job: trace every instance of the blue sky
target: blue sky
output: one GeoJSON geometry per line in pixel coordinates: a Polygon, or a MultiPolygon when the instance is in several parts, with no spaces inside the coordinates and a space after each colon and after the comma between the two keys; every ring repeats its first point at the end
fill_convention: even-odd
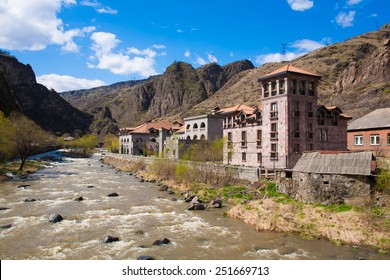
{"type": "Polygon", "coordinates": [[[33,67],[39,82],[58,91],[93,87],[127,80],[147,78],[151,75],[160,74],[174,61],[184,61],[190,63],[196,68],[207,63],[216,62],[221,65],[243,59],[250,59],[255,66],[282,59],[282,44],[285,44],[285,58],[291,59],[328,44],[340,42],[369,31],[373,31],[385,24],[390,23],[390,0],[243,0],[239,1],[173,0],[160,1],[156,0],[141,1],[121,0],[0,0],[0,48],[8,51],[20,61],[33,67]]]}

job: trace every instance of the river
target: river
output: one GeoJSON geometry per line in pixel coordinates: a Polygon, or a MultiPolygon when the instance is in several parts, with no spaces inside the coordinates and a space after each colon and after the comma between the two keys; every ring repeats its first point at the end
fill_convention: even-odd
{"type": "Polygon", "coordinates": [[[99,162],[101,155],[96,154],[90,159],[67,159],[63,162],[54,163],[45,169],[30,175],[24,180],[16,179],[0,183],[0,207],[10,209],[0,210],[0,259],[62,259],[85,260],[108,259],[136,259],[141,256],[151,256],[155,259],[164,260],[198,260],[293,259],[390,259],[389,254],[380,254],[373,248],[346,246],[336,246],[325,240],[307,240],[281,233],[267,232],[257,232],[251,227],[238,220],[229,218],[222,215],[227,208],[198,211],[185,211],[187,205],[180,195],[170,195],[166,192],[159,192],[159,187],[152,183],[142,183],[129,174],[120,172],[99,162]],[[55,224],[47,222],[51,213],[58,213],[65,219],[55,224]],[[170,244],[159,246],[153,246],[154,240],[169,238],[170,244]],[[105,243],[101,241],[108,235],[119,237],[119,242],[105,243]],[[107,197],[112,192],[118,193],[118,197],[107,197]],[[83,197],[84,201],[74,201],[79,196],[83,197]],[[25,202],[25,199],[37,199],[32,202],[25,202]],[[24,184],[29,185],[25,188],[17,187],[24,184]]]}

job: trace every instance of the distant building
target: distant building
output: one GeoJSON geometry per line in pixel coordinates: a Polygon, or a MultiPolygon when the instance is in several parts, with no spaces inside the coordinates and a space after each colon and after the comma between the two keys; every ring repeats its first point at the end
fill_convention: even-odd
{"type": "Polygon", "coordinates": [[[348,125],[348,149],[352,151],[357,151],[362,150],[371,151],[377,156],[381,156],[390,157],[390,108],[386,108],[382,109],[378,109],[362,117],[355,120],[348,125]]]}
{"type": "Polygon", "coordinates": [[[347,150],[347,123],[350,118],[342,113],[341,109],[335,107],[317,106],[318,98],[317,87],[320,76],[287,64],[283,67],[259,79],[261,86],[261,106],[252,108],[244,105],[221,109],[216,113],[224,116],[224,137],[228,140],[224,150],[224,164],[248,166],[256,166],[266,169],[290,169],[294,167],[303,152],[317,150],[347,150]]]}
{"type": "Polygon", "coordinates": [[[152,155],[156,154],[161,155],[164,148],[164,141],[175,132],[181,128],[182,124],[177,122],[173,123],[167,122],[149,122],[139,126],[131,128],[121,128],[120,131],[119,142],[120,148],[119,150],[120,154],[141,155],[152,155]]]}

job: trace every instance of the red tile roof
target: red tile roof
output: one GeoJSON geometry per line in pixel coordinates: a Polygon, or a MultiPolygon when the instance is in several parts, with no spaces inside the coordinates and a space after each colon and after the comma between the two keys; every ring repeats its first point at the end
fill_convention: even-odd
{"type": "Polygon", "coordinates": [[[145,123],[136,127],[124,128],[121,129],[121,131],[126,130],[132,133],[141,134],[148,134],[152,129],[157,130],[158,130],[162,128],[168,130],[178,130],[182,127],[178,126],[178,124],[175,124],[168,122],[147,122],[149,123],[145,123]]]}
{"type": "Polygon", "coordinates": [[[320,77],[321,77],[320,75],[309,72],[296,67],[290,64],[288,64],[284,66],[262,77],[259,79],[263,79],[281,74],[288,73],[297,73],[311,76],[320,77]]]}
{"type": "Polygon", "coordinates": [[[245,114],[252,114],[255,109],[255,108],[242,104],[238,104],[236,105],[231,107],[225,108],[223,108],[216,112],[219,114],[227,114],[232,113],[239,112],[243,111],[245,114]]]}

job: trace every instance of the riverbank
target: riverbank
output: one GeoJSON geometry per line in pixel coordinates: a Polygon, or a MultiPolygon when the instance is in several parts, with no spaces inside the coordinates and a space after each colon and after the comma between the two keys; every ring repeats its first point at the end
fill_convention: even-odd
{"type": "Polygon", "coordinates": [[[253,184],[242,181],[228,184],[226,178],[222,185],[217,186],[213,184],[188,183],[188,180],[175,180],[172,174],[168,177],[167,173],[179,173],[183,166],[169,166],[168,162],[164,163],[166,171],[162,172],[153,170],[153,164],[147,165],[143,160],[132,161],[106,156],[102,161],[120,170],[135,173],[147,180],[163,180],[170,188],[183,192],[191,192],[197,195],[206,202],[218,197],[224,199],[229,204],[230,208],[226,213],[230,217],[240,219],[253,226],[259,231],[276,231],[300,236],[306,239],[326,239],[337,245],[348,244],[358,246],[371,246],[386,254],[390,248],[390,207],[354,207],[347,205],[331,205],[327,206],[305,203],[295,200],[284,194],[277,192],[274,183],[264,181],[253,184]]]}

